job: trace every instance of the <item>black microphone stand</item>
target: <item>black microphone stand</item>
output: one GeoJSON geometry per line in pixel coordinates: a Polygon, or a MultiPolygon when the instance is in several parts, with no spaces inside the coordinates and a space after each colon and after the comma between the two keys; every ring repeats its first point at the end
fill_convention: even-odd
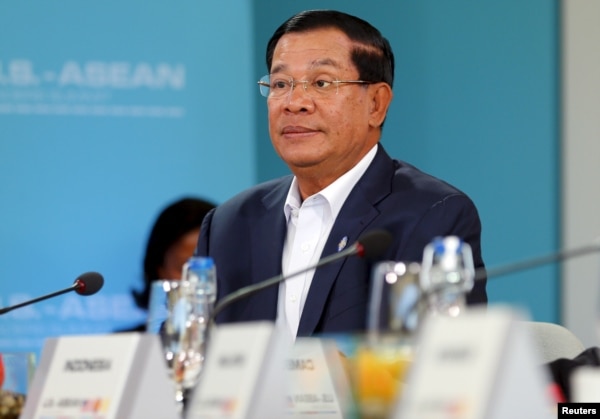
{"type": "Polygon", "coordinates": [[[74,284],[69,287],[59,291],[54,292],[50,294],[43,296],[30,300],[11,306],[0,309],[0,315],[4,314],[15,309],[35,303],[41,301],[60,295],[73,291],[80,287],[80,284],[77,280],[74,284]]]}

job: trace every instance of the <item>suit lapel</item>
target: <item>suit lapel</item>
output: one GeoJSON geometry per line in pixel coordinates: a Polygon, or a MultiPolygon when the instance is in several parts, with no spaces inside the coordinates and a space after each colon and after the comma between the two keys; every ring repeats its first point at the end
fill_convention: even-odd
{"type": "MultiPolygon", "coordinates": [[[[262,198],[261,203],[260,214],[252,220],[249,229],[251,260],[252,265],[249,274],[251,283],[257,283],[281,274],[281,265],[283,246],[286,233],[286,225],[283,207],[292,178],[286,177],[275,185],[273,189],[262,198]]],[[[247,300],[243,318],[252,319],[268,319],[275,320],[277,309],[278,287],[272,286],[259,292],[247,300]]]]}
{"type": "MultiPolygon", "coordinates": [[[[338,252],[338,245],[346,236],[348,245],[353,243],[367,230],[369,226],[378,216],[380,212],[376,209],[375,204],[389,195],[391,182],[394,170],[392,161],[380,144],[378,151],[373,161],[365,173],[357,183],[346,200],[332,228],[321,257],[327,256],[338,252]]],[[[311,335],[315,330],[320,320],[331,289],[334,283],[338,279],[340,271],[344,264],[345,258],[337,262],[316,269],[302,314],[298,330],[298,336],[311,335]]]]}

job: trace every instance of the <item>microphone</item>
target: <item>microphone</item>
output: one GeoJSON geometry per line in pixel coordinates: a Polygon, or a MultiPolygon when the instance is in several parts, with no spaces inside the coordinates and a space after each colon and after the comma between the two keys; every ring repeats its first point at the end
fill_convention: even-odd
{"type": "Polygon", "coordinates": [[[288,275],[281,274],[266,280],[241,288],[225,297],[217,303],[210,317],[209,324],[213,323],[219,313],[226,307],[239,300],[250,296],[261,290],[280,283],[295,276],[339,260],[347,256],[353,255],[357,255],[366,259],[375,259],[381,255],[389,246],[392,240],[392,236],[388,231],[381,229],[376,229],[367,232],[360,237],[354,244],[344,250],[320,259],[315,265],[310,266],[288,275]]]}
{"type": "Polygon", "coordinates": [[[479,281],[488,278],[492,278],[509,274],[523,271],[548,264],[582,256],[593,253],[600,252],[600,236],[590,243],[577,248],[567,249],[546,255],[520,261],[489,269],[479,268],[475,271],[474,281],[479,281]]]}
{"type": "Polygon", "coordinates": [[[104,283],[104,280],[102,275],[96,272],[86,272],[78,277],[71,286],[62,290],[11,306],[0,309],[0,315],[4,314],[15,309],[54,297],[74,290],[77,294],[85,296],[92,295],[99,291],[102,287],[104,283]]]}

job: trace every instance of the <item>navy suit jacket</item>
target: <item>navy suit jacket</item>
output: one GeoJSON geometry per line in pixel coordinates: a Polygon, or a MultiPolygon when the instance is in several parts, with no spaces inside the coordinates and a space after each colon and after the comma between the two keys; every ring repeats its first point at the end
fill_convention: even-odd
{"type": "MultiPolygon", "coordinates": [[[[346,237],[349,244],[354,243],[366,231],[381,228],[392,233],[393,242],[381,258],[385,260],[422,262],[424,248],[434,237],[456,235],[471,245],[476,269],[483,267],[480,244],[481,224],[476,208],[468,196],[445,182],[431,176],[404,162],[391,159],[380,143],[375,158],[348,196],[333,226],[323,250],[322,257],[336,253],[341,239],[346,237]]],[[[292,179],[291,175],[252,187],[219,206],[204,218],[196,254],[213,258],[216,264],[218,283],[218,300],[242,287],[282,274],[282,253],[286,232],[286,221],[283,208],[292,179]]],[[[316,269],[298,327],[298,336],[308,336],[318,333],[352,332],[365,330],[370,287],[371,262],[351,256],[316,269]]],[[[275,320],[277,312],[278,286],[272,286],[227,307],[217,317],[217,323],[260,320],[275,320]]],[[[468,303],[487,303],[485,281],[477,281],[467,299],[468,303]]]]}

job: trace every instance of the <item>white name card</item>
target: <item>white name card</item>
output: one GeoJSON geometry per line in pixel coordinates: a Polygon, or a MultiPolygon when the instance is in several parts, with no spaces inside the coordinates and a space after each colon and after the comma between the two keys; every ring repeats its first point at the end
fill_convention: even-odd
{"type": "Polygon", "coordinates": [[[174,388],[169,379],[158,336],[146,334],[129,333],[123,334],[85,336],[72,336],[48,339],[44,347],[39,365],[36,369],[21,418],[53,418],[120,419],[124,418],[137,419],[155,419],[177,418],[177,412],[174,395],[174,388]]]}
{"type": "Polygon", "coordinates": [[[600,402],[600,367],[592,366],[582,366],[575,369],[572,374],[571,381],[571,398],[573,402],[582,403],[596,403],[600,402]]]}
{"type": "Polygon", "coordinates": [[[271,322],[247,322],[221,325],[211,330],[204,367],[198,385],[194,391],[187,409],[187,419],[240,419],[244,418],[279,419],[284,418],[285,394],[285,358],[289,350],[287,335],[283,333],[271,322]]]}
{"type": "Polygon", "coordinates": [[[473,309],[455,318],[438,316],[429,318],[425,322],[418,345],[414,364],[409,374],[407,384],[398,403],[394,418],[398,418],[457,419],[512,419],[551,418],[553,403],[546,391],[549,380],[537,359],[531,339],[517,319],[516,313],[508,309],[496,307],[486,309],[473,309]]]}
{"type": "Polygon", "coordinates": [[[314,338],[298,338],[292,348],[287,361],[287,370],[288,374],[287,417],[300,418],[323,418],[342,419],[349,414],[351,406],[351,393],[348,378],[342,366],[341,355],[333,341],[314,338]]]}

